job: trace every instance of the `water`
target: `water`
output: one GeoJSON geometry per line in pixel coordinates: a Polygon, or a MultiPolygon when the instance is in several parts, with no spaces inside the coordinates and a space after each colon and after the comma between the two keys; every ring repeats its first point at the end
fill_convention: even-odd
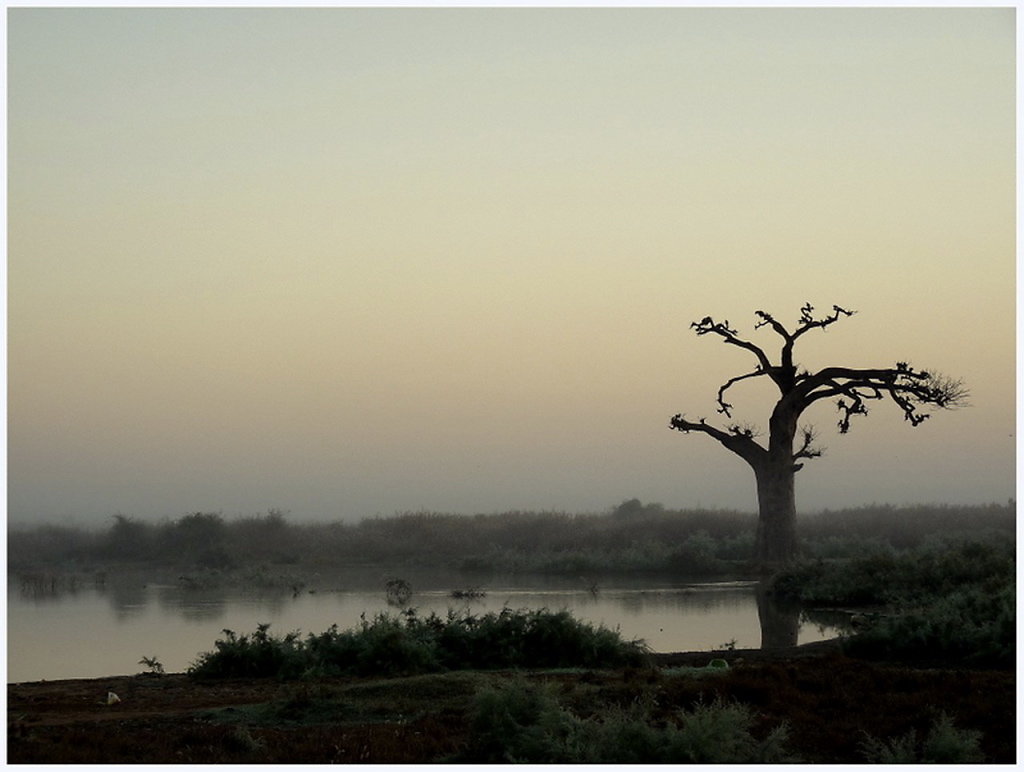
{"type": "MultiPolygon", "coordinates": [[[[261,623],[271,623],[271,633],[320,633],[334,623],[345,630],[380,612],[399,610],[388,606],[380,577],[355,581],[336,578],[313,580],[296,592],[289,589],[258,591],[240,588],[186,589],[172,581],[160,584],[122,577],[116,582],[55,592],[26,587],[12,576],[8,588],[8,682],[125,675],[145,671],[141,657],[155,657],[168,672],[184,671],[202,652],[212,650],[223,629],[250,634],[261,623]]],[[[451,589],[468,587],[464,577],[414,577],[411,604],[423,614],[467,607],[475,613],[524,608],[566,609],[579,619],[619,629],[625,639],[643,638],[655,652],[711,650],[734,640],[736,648],[758,648],[762,643],[762,630],[753,585],[740,582],[682,584],[609,580],[594,592],[578,580],[490,579],[484,586],[486,597],[466,601],[451,598],[451,589]]],[[[835,636],[832,627],[801,621],[797,634],[799,644],[835,636]]]]}

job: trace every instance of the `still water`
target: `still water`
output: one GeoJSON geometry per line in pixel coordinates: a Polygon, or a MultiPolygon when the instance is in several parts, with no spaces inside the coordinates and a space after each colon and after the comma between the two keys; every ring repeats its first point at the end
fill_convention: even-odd
{"type": "MultiPolygon", "coordinates": [[[[381,612],[396,613],[401,610],[388,605],[381,579],[319,578],[301,587],[258,591],[242,588],[188,589],[172,579],[164,583],[121,577],[117,582],[76,587],[72,591],[42,592],[9,578],[7,600],[8,682],[134,674],[147,669],[138,663],[142,657],[155,657],[169,673],[183,671],[203,652],[211,650],[224,629],[251,634],[260,623],[271,623],[271,633],[319,633],[336,623],[341,630],[358,625],[364,613],[368,619],[381,612]]],[[[610,580],[595,587],[578,581],[491,577],[482,587],[486,596],[467,601],[451,598],[451,590],[467,588],[464,577],[413,577],[413,595],[409,604],[422,614],[467,608],[477,614],[509,608],[567,610],[581,620],[619,630],[625,639],[643,638],[654,651],[695,651],[719,648],[733,640],[737,648],[759,648],[762,632],[753,584],[745,582],[686,583],[610,580]]],[[[797,635],[799,644],[835,636],[834,627],[800,620],[797,635]]]]}

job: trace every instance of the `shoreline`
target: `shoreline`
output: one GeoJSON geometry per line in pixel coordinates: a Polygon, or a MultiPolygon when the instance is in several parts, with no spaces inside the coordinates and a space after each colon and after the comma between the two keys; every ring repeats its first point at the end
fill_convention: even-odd
{"type": "MultiPolygon", "coordinates": [[[[840,636],[829,639],[814,641],[792,647],[761,649],[736,649],[674,652],[650,652],[651,664],[656,667],[701,667],[712,659],[722,659],[731,664],[738,662],[775,662],[785,660],[797,660],[841,653],[840,636]]],[[[41,684],[80,683],[94,681],[109,681],[115,679],[132,679],[137,678],[156,679],[174,676],[187,677],[186,671],[176,671],[160,674],[140,673],[49,679],[41,679],[7,682],[8,686],[27,686],[41,684]]],[[[615,671],[620,668],[607,668],[615,671]]]]}

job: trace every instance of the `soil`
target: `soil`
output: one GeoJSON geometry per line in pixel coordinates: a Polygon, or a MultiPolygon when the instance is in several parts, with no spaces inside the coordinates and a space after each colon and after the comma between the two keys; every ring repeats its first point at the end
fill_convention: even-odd
{"type": "MultiPolygon", "coordinates": [[[[383,679],[333,678],[288,683],[269,679],[196,681],[184,674],[146,675],[8,684],[8,761],[14,763],[424,763],[465,759],[470,733],[468,713],[472,693],[486,683],[525,675],[506,672],[471,672],[383,679]],[[115,693],[120,700],[107,705],[107,693],[115,693]]],[[[564,705],[582,717],[602,706],[635,702],[640,695],[653,695],[660,718],[718,696],[750,705],[756,717],[755,735],[762,736],[782,722],[789,724],[789,746],[796,760],[808,763],[864,763],[861,747],[866,735],[888,740],[913,730],[922,738],[941,710],[953,717],[957,728],[981,731],[981,749],[989,763],[1015,762],[1015,672],[1009,671],[920,668],[858,660],[845,656],[833,641],[776,651],[746,650],[655,655],[653,667],[610,670],[530,671],[524,677],[553,683],[564,705]],[[713,678],[687,671],[718,657],[731,665],[713,678]]]]}

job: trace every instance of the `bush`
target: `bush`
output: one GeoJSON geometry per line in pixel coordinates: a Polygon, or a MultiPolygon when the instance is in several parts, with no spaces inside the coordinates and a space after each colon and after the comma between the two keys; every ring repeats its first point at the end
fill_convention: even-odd
{"type": "Polygon", "coordinates": [[[784,763],[792,760],[785,748],[788,738],[788,729],[784,724],[777,726],[761,741],[749,732],[754,719],[750,709],[740,703],[728,703],[717,698],[712,704],[698,703],[690,710],[679,711],[676,716],[677,723],[661,727],[652,725],[652,719],[641,710],[620,711],[600,720],[592,719],[579,723],[576,744],[578,756],[574,761],[597,763],[687,763],[716,764],[784,763]]]}
{"type": "Polygon", "coordinates": [[[114,522],[105,536],[100,549],[100,556],[116,560],[133,559],[144,559],[152,553],[154,542],[154,531],[153,527],[127,516],[118,514],[113,516],[114,522]]]}
{"type": "Polygon", "coordinates": [[[1014,663],[1016,624],[1014,545],[1008,544],[961,543],[953,546],[940,543],[902,554],[880,553],[843,562],[818,562],[804,564],[775,576],[770,590],[779,597],[797,599],[807,605],[834,606],[886,605],[893,612],[876,616],[875,620],[844,642],[848,654],[923,663],[950,661],[971,665],[1007,667],[1014,663]]]}
{"type": "Polygon", "coordinates": [[[685,575],[702,575],[724,570],[723,566],[716,556],[718,545],[714,539],[704,530],[699,530],[686,538],[678,549],[670,555],[667,562],[669,569],[678,574],[685,575]]]}
{"type": "Polygon", "coordinates": [[[582,667],[594,668],[644,664],[648,653],[642,641],[624,642],[618,632],[575,620],[568,611],[526,610],[505,610],[480,616],[450,611],[445,619],[434,614],[421,619],[413,608],[396,617],[383,613],[353,629],[339,632],[336,625],[318,635],[309,635],[305,641],[298,640],[298,633],[292,633],[279,640],[267,634],[268,625],[263,625],[250,637],[225,630],[226,638],[215,643],[215,651],[202,654],[188,672],[199,678],[233,677],[237,676],[294,678],[305,673],[372,675],[398,675],[464,669],[582,667]]]}
{"type": "Polygon", "coordinates": [[[878,553],[844,561],[825,562],[820,560],[802,564],[781,573],[772,580],[772,592],[777,595],[795,599],[809,605],[866,605],[905,604],[924,601],[951,593],[970,585],[996,587],[1014,576],[1015,557],[1012,543],[999,545],[965,542],[931,549],[924,548],[904,553],[878,553]]]}
{"type": "Polygon", "coordinates": [[[691,712],[682,714],[679,729],[669,733],[666,751],[666,761],[692,763],[780,763],[788,760],[784,750],[789,731],[784,723],[770,732],[764,740],[758,741],[750,733],[750,727],[753,722],[752,712],[745,706],[717,701],[710,705],[698,704],[691,712]]]}
{"type": "Polygon", "coordinates": [[[256,632],[251,635],[239,635],[228,629],[223,630],[225,637],[215,642],[215,651],[202,654],[197,662],[187,671],[192,675],[201,678],[261,677],[296,677],[307,668],[307,658],[303,646],[298,640],[298,632],[292,632],[280,639],[268,634],[269,624],[259,624],[256,632]]]}
{"type": "Polygon", "coordinates": [[[356,636],[359,645],[352,669],[361,674],[380,674],[397,675],[431,672],[442,669],[438,662],[435,642],[428,636],[417,635],[413,625],[408,624],[411,618],[404,623],[399,619],[381,615],[371,624],[365,624],[356,636]]]}
{"type": "Polygon", "coordinates": [[[914,661],[921,663],[953,661],[970,666],[1012,667],[1015,660],[1016,622],[1015,586],[1007,581],[1000,589],[994,591],[985,587],[969,587],[939,598],[926,605],[881,618],[866,629],[846,640],[844,646],[847,652],[854,655],[914,661]]]}
{"type": "Polygon", "coordinates": [[[784,725],[775,728],[761,741],[750,733],[752,714],[745,706],[717,700],[709,705],[699,703],[690,711],[679,711],[676,724],[658,727],[650,715],[651,704],[639,704],[628,710],[616,709],[603,718],[580,719],[559,705],[550,687],[532,685],[519,680],[504,686],[486,689],[476,695],[471,710],[471,736],[465,762],[596,763],[638,764],[649,763],[779,763],[791,760],[784,749],[789,735],[784,725]]]}
{"type": "Polygon", "coordinates": [[[915,730],[886,742],[867,734],[861,745],[862,756],[870,763],[895,764],[931,763],[950,764],[977,763],[984,760],[979,744],[982,734],[974,730],[960,730],[954,726],[951,718],[943,712],[934,720],[924,741],[919,744],[915,730]]]}
{"type": "Polygon", "coordinates": [[[550,689],[533,687],[521,681],[516,681],[508,685],[483,690],[475,696],[471,707],[469,756],[473,761],[489,763],[523,762],[528,763],[564,763],[572,761],[569,751],[570,739],[578,731],[579,721],[559,706],[550,689]]]}

